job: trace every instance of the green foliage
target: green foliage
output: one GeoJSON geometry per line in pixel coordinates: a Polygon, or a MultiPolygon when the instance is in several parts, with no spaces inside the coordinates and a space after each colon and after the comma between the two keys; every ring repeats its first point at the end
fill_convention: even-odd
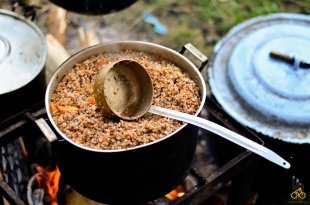
{"type": "Polygon", "coordinates": [[[310,0],[144,0],[143,10],[146,10],[146,7],[153,8],[153,12],[167,28],[168,32],[164,35],[159,35],[150,30],[149,36],[152,35],[152,41],[159,43],[176,50],[180,50],[181,46],[187,43],[191,43],[208,56],[212,55],[214,45],[234,26],[253,17],[274,13],[284,12],[310,14],[310,0]]]}
{"type": "Polygon", "coordinates": [[[166,44],[170,44],[171,48],[176,49],[180,49],[181,47],[182,46],[190,42],[193,44],[198,46],[202,44],[201,42],[203,42],[203,38],[201,35],[201,31],[198,29],[188,27],[188,25],[182,24],[178,26],[176,26],[173,30],[169,30],[169,31],[166,35],[164,40],[163,38],[163,43],[166,44]]]}
{"type": "Polygon", "coordinates": [[[297,8],[293,6],[289,7],[291,3],[278,0],[273,1],[269,0],[194,0],[197,5],[201,7],[201,18],[206,21],[211,19],[215,21],[218,26],[218,33],[223,34],[227,32],[230,28],[239,23],[255,16],[264,15],[272,13],[283,12],[298,12],[297,8]]]}

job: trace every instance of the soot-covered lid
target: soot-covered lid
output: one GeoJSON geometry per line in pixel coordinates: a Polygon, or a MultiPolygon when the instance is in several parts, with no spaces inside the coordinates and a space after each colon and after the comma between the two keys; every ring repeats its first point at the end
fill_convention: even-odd
{"type": "Polygon", "coordinates": [[[215,53],[211,61],[209,71],[209,81],[212,93],[227,112],[240,122],[264,134],[283,140],[291,142],[310,143],[310,99],[310,69],[300,65],[300,62],[305,62],[310,61],[310,17],[305,15],[285,13],[287,14],[275,14],[253,18],[238,25],[231,30],[215,47],[215,53]],[[287,62],[274,58],[269,54],[273,52],[280,53],[291,59],[287,62]]]}

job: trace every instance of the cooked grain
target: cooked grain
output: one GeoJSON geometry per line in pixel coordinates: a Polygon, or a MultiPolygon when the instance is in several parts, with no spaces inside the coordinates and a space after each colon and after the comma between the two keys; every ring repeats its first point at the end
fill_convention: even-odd
{"type": "Polygon", "coordinates": [[[137,120],[129,121],[105,118],[95,105],[91,99],[93,92],[93,85],[95,76],[102,67],[107,63],[113,62],[124,59],[132,59],[140,63],[146,68],[150,75],[153,82],[154,92],[153,104],[159,106],[168,108],[192,114],[196,112],[200,104],[199,89],[193,80],[192,80],[175,65],[169,61],[147,53],[128,51],[116,53],[108,53],[92,57],[82,63],[78,64],[65,75],[63,79],[57,86],[52,96],[51,105],[51,110],[53,118],[60,130],[68,137],[80,144],[91,148],[107,150],[116,149],[122,149],[136,146],[154,141],[174,131],[182,125],[180,122],[148,113],[137,120]]]}

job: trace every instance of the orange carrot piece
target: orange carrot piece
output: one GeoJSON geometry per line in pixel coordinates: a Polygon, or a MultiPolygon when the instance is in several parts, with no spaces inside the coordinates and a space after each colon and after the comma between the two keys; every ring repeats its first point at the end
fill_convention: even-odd
{"type": "Polygon", "coordinates": [[[94,97],[92,96],[90,96],[86,99],[89,104],[95,104],[96,102],[94,97]]]}
{"type": "Polygon", "coordinates": [[[57,107],[60,112],[74,111],[78,111],[79,109],[77,107],[73,106],[62,106],[58,105],[57,107]]]}
{"type": "Polygon", "coordinates": [[[53,113],[57,111],[56,105],[53,103],[51,103],[50,106],[50,111],[53,113]]]}

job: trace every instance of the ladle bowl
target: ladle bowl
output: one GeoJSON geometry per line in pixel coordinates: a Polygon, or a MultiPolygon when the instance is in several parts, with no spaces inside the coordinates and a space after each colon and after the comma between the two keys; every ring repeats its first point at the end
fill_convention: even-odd
{"type": "Polygon", "coordinates": [[[148,73],[143,66],[136,62],[131,60],[122,60],[117,62],[108,64],[103,67],[97,75],[94,84],[94,95],[97,105],[102,111],[105,116],[111,117],[115,116],[127,120],[134,120],[144,115],[149,109],[151,105],[153,96],[153,88],[151,79],[148,73]]]}
{"type": "Polygon", "coordinates": [[[144,67],[138,63],[132,60],[122,60],[114,63],[108,64],[101,69],[95,79],[94,88],[94,95],[98,108],[100,108],[105,116],[110,117],[118,117],[127,120],[133,120],[143,116],[144,114],[148,112],[192,124],[201,128],[205,129],[218,135],[253,152],[270,161],[278,165],[287,169],[290,168],[290,163],[285,160],[273,151],[230,130],[217,124],[205,119],[185,113],[180,112],[152,105],[153,91],[152,81],[148,73],[144,67]]]}

